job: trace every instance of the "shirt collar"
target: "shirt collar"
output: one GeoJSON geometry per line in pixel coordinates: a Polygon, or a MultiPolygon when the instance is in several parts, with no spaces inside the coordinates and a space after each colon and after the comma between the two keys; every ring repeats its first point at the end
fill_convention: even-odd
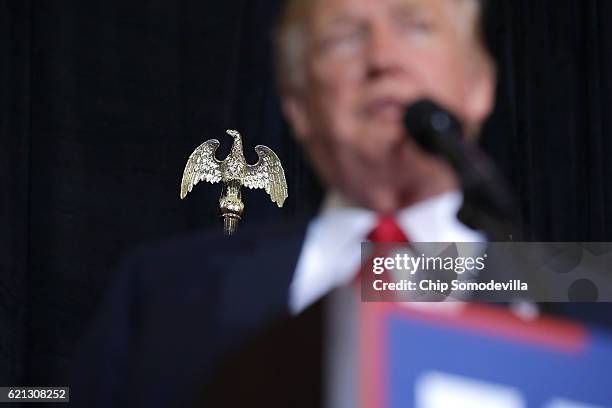
{"type": "MultiPolygon", "coordinates": [[[[395,216],[397,222],[412,242],[484,242],[484,235],[467,227],[458,220],[456,216],[463,202],[463,194],[459,191],[451,191],[427,199],[398,211],[395,216]]],[[[332,191],[327,194],[315,223],[316,240],[321,239],[323,248],[336,248],[345,244],[364,241],[371,230],[375,227],[378,215],[373,211],[356,206],[338,192],[332,191]]]]}

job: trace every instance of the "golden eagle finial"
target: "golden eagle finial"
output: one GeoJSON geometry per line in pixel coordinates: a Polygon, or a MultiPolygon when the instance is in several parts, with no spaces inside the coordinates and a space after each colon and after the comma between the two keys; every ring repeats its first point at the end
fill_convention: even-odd
{"type": "Polygon", "coordinates": [[[224,187],[219,202],[222,216],[224,220],[224,230],[226,234],[230,235],[234,232],[239,221],[242,217],[244,209],[240,189],[244,186],[252,189],[259,188],[264,189],[278,206],[282,207],[288,195],[285,175],[280,161],[277,155],[268,147],[261,145],[256,146],[255,150],[259,158],[258,162],[253,165],[247,164],[243,151],[241,134],[234,130],[227,130],[226,133],[234,138],[232,149],[226,159],[221,161],[215,157],[215,153],[221,143],[216,139],[209,140],[200,145],[190,156],[185,167],[181,184],[180,198],[184,199],[198,182],[205,181],[212,183],[224,182],[224,187]]]}

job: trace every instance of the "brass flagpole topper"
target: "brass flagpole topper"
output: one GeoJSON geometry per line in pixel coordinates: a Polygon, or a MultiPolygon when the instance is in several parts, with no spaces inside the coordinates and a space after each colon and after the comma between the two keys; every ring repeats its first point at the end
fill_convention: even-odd
{"type": "Polygon", "coordinates": [[[215,153],[221,143],[216,139],[209,140],[200,145],[190,156],[184,170],[181,185],[180,198],[184,199],[197,183],[201,181],[206,181],[213,184],[223,181],[224,185],[219,202],[221,214],[224,220],[224,232],[228,235],[233,234],[244,213],[244,204],[241,199],[241,187],[245,186],[251,189],[264,189],[278,206],[282,207],[288,195],[286,180],[281,163],[277,155],[268,147],[261,145],[255,146],[259,159],[255,165],[248,165],[244,156],[241,135],[236,130],[227,130],[226,133],[234,138],[232,149],[226,159],[221,161],[215,157],[215,153]]]}

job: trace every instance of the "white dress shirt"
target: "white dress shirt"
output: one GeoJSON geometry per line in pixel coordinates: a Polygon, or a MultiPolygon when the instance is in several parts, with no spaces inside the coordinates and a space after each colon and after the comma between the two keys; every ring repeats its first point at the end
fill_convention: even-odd
{"type": "MultiPolygon", "coordinates": [[[[367,241],[367,237],[377,224],[378,218],[375,212],[353,206],[336,193],[332,193],[327,196],[320,214],[309,224],[289,293],[289,306],[292,313],[297,314],[336,288],[346,285],[353,280],[359,268],[361,256],[361,243],[367,241]]],[[[429,199],[399,211],[396,215],[396,222],[412,242],[484,242],[483,234],[470,229],[459,221],[456,215],[462,203],[462,194],[458,192],[450,192],[429,199]]]]}

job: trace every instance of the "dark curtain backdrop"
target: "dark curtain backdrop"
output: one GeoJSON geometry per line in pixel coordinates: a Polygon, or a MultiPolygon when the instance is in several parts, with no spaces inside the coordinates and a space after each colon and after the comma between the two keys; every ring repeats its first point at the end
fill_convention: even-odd
{"type": "MultiPolygon", "coordinates": [[[[275,149],[285,164],[290,194],[285,210],[278,210],[259,192],[246,194],[248,218],[275,221],[314,207],[321,194],[280,114],[271,67],[270,33],[278,1],[227,0],[220,2],[154,0],[28,1],[0,0],[0,184],[4,190],[0,197],[0,384],[58,385],[67,384],[67,372],[75,346],[112,277],[117,258],[135,245],[218,224],[216,202],[218,186],[202,185],[183,203],[178,199],[179,183],[187,156],[204,139],[221,138],[226,152],[231,140],[222,133],[227,128],[237,128],[244,134],[247,159],[254,161],[253,145],[263,143],[275,149]]],[[[498,162],[518,196],[523,220],[530,226],[531,236],[546,240],[612,240],[612,217],[608,216],[612,200],[612,143],[607,135],[611,116],[612,28],[612,2],[605,0],[494,0],[489,12],[488,39],[499,65],[498,108],[485,129],[483,144],[498,162]]]]}

